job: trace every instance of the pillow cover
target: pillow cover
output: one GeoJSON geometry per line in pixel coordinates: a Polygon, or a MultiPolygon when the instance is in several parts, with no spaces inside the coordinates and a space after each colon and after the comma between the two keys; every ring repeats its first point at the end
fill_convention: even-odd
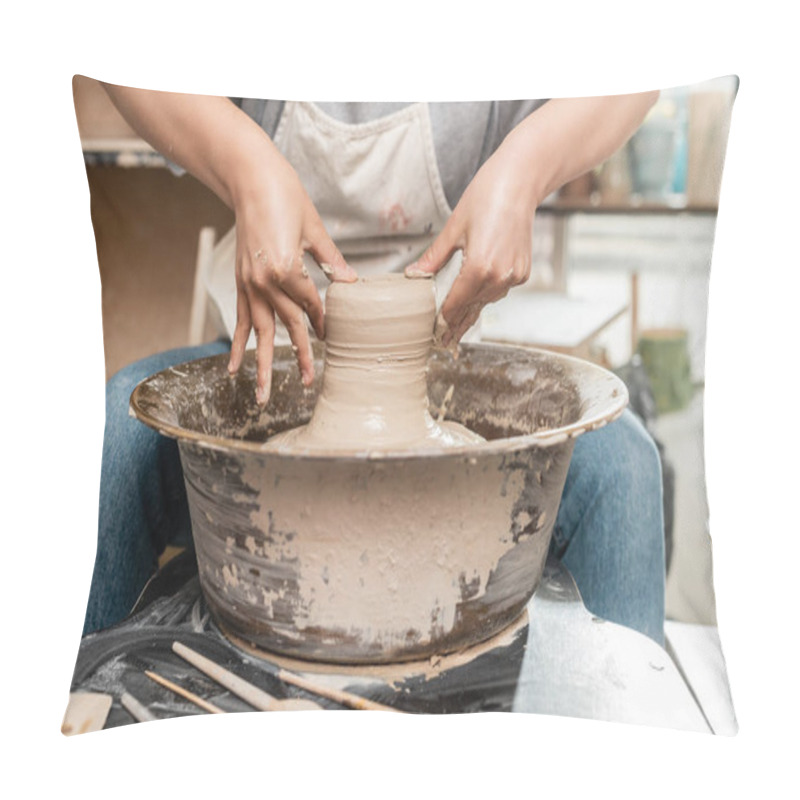
{"type": "MultiPolygon", "coordinates": [[[[419,714],[501,710],[563,715],[730,734],[736,725],[716,624],[702,456],[704,350],[709,266],[735,77],[661,91],[659,96],[462,103],[318,103],[172,96],[108,87],[77,75],[73,83],[103,288],[103,321],[108,387],[98,550],[87,617],[63,730],[70,733],[182,715],[253,710],[371,708],[419,714]],[[505,145],[512,129],[537,143],[542,130],[563,129],[571,170],[542,183],[549,191],[526,218],[530,255],[507,297],[478,288],[461,319],[462,357],[436,350],[428,372],[431,411],[472,428],[490,440],[460,461],[459,476],[479,465],[503,481],[482,480],[451,502],[463,540],[444,538],[447,520],[421,483],[412,484],[400,523],[387,511],[363,518],[362,508],[384,492],[372,457],[347,473],[337,458],[293,473],[268,472],[276,502],[313,476],[307,495],[295,491],[298,521],[342,497],[344,512],[303,550],[304,531],[278,519],[278,508],[247,475],[272,462],[253,447],[279,428],[308,421],[320,386],[324,350],[317,344],[313,391],[301,387],[275,288],[270,288],[276,328],[270,404],[261,406],[256,395],[257,359],[249,349],[235,379],[225,370],[238,319],[236,261],[271,259],[270,219],[289,230],[294,219],[263,212],[255,195],[244,210],[220,175],[228,162],[217,148],[211,161],[201,151],[227,117],[253,149],[292,167],[282,199],[301,186],[323,225],[296,267],[325,296],[328,237],[359,276],[435,267],[438,307],[481,255],[479,223],[499,201],[489,190],[496,175],[526,175],[530,163],[505,145]],[[245,212],[260,213],[259,245],[237,255],[245,212]],[[482,514],[495,505],[509,516],[495,529],[482,514]],[[447,239],[450,219],[464,221],[467,239],[447,239]],[[580,400],[572,417],[565,410],[570,391],[580,400]],[[593,139],[598,132],[614,144],[608,153],[593,139]],[[500,358],[515,377],[492,371],[500,358]],[[616,393],[598,400],[602,380],[616,393]],[[163,127],[147,125],[154,106],[163,127]],[[489,375],[496,393],[479,390],[489,375]],[[496,549],[481,563],[490,537],[496,549]],[[548,395],[543,374],[557,385],[548,395]],[[189,115],[192,135],[180,128],[189,115]]],[[[495,217],[511,230],[510,209],[526,209],[522,192],[495,217]]],[[[506,273],[516,250],[496,251],[506,273]]]]}

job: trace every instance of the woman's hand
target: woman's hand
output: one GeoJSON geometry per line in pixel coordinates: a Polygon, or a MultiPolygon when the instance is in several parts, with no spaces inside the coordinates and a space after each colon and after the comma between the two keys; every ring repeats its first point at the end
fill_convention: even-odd
{"type": "Polygon", "coordinates": [[[306,321],[307,316],[319,340],[325,338],[323,304],[303,261],[303,252],[308,251],[331,280],[355,281],[358,276],[348,265],[325,230],[319,215],[293,169],[275,149],[266,158],[262,158],[253,172],[248,171],[246,180],[234,182],[240,188],[233,192],[233,203],[236,216],[237,253],[236,258],[237,322],[232,344],[229,371],[234,374],[239,369],[251,328],[256,334],[257,401],[263,405],[269,400],[276,316],[282,321],[290,336],[304,385],[309,386],[314,378],[313,356],[306,321]]]}
{"type": "Polygon", "coordinates": [[[505,297],[511,288],[525,282],[530,274],[532,255],[532,230],[535,211],[538,204],[530,177],[520,171],[512,148],[501,147],[481,168],[468,186],[441,233],[420,258],[406,269],[407,277],[428,277],[436,273],[445,265],[456,250],[462,250],[462,266],[441,308],[437,322],[436,341],[446,347],[454,346],[478,318],[484,306],[505,297]]]}
{"type": "Polygon", "coordinates": [[[357,278],[326,232],[318,214],[296,174],[263,130],[227,98],[153,91],[103,84],[114,104],[136,131],[160,152],[189,171],[222,199],[235,212],[237,235],[236,281],[237,289],[237,323],[233,339],[229,369],[233,374],[239,369],[251,328],[255,330],[257,341],[257,401],[263,404],[269,399],[276,316],[284,323],[292,341],[305,385],[313,381],[313,360],[305,320],[307,316],[320,339],[325,333],[321,299],[302,262],[303,252],[309,251],[331,280],[353,281],[357,278]]]}
{"type": "Polygon", "coordinates": [[[535,211],[541,201],[564,184],[602,163],[624,144],[636,129],[658,97],[658,91],[638,94],[549,100],[519,123],[477,173],[467,188],[441,233],[419,260],[406,269],[407,277],[428,277],[438,272],[458,248],[464,253],[462,267],[441,309],[436,332],[437,342],[452,347],[478,318],[484,306],[505,296],[510,288],[527,280],[531,269],[532,230],[535,211]]]}

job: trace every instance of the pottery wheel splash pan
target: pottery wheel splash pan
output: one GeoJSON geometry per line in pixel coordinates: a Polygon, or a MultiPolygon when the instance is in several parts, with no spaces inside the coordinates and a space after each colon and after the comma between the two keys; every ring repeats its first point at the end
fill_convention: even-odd
{"type": "Polygon", "coordinates": [[[263,451],[261,445],[273,434],[308,422],[321,384],[323,348],[315,349],[315,384],[307,390],[302,385],[291,348],[276,347],[270,403],[262,409],[255,402],[255,358],[250,351],[235,378],[227,373],[227,355],[205,358],[165,370],[140,383],[131,396],[131,414],[157,431],[177,440],[185,479],[201,586],[216,623],[231,635],[265,650],[300,659],[359,664],[406,661],[459,650],[490,638],[518,618],[540,580],[576,436],[614,421],[627,405],[627,388],[614,374],[582,360],[531,349],[484,344],[462,346],[459,359],[435,350],[427,364],[430,413],[462,423],[488,440],[484,443],[446,450],[301,454],[263,451]]]}

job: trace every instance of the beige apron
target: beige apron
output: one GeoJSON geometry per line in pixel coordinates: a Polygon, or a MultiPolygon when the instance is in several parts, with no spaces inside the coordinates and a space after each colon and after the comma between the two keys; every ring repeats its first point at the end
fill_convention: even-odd
{"type": "MultiPolygon", "coordinates": [[[[273,142],[296,171],[329,233],[347,261],[361,277],[399,271],[417,259],[440,232],[451,213],[438,171],[427,104],[414,104],[380,119],[360,124],[343,123],[326,114],[311,102],[286,102],[273,142]]],[[[219,241],[206,287],[219,312],[224,333],[232,337],[236,322],[235,250],[235,226],[219,241]]],[[[442,303],[461,265],[460,251],[436,277],[438,304],[442,303]]],[[[322,294],[329,282],[310,254],[305,254],[305,265],[322,294]]],[[[288,334],[277,319],[276,343],[288,343],[288,334]]],[[[256,346],[252,332],[247,347],[256,346]]]]}

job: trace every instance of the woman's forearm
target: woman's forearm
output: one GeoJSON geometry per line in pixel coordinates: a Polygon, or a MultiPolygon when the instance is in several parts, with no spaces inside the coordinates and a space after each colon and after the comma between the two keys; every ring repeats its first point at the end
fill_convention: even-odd
{"type": "Polygon", "coordinates": [[[294,170],[265,132],[227,98],[149,91],[106,85],[106,92],[132,127],[160,152],[193,174],[234,210],[236,221],[236,325],[232,339],[229,372],[236,373],[241,366],[251,329],[256,335],[256,401],[265,405],[270,393],[276,319],[282,321],[290,336],[304,385],[310,386],[314,376],[314,362],[307,322],[311,323],[318,338],[324,338],[324,308],[317,290],[304,265],[303,254],[308,251],[319,264],[326,264],[331,280],[355,281],[357,277],[328,234],[317,211],[294,170]]]}
{"type": "Polygon", "coordinates": [[[107,84],[102,84],[114,104],[129,124],[159,152],[185,169],[214,191],[229,207],[234,208],[239,197],[248,191],[248,185],[277,151],[266,133],[227,98],[144,90],[107,84]]]}
{"type": "Polygon", "coordinates": [[[658,91],[638,94],[585,98],[554,99],[547,102],[513,129],[508,135],[501,146],[524,173],[528,183],[531,201],[536,207],[551,193],[566,183],[602,163],[621,147],[637,129],[659,96],[658,91]]]}

